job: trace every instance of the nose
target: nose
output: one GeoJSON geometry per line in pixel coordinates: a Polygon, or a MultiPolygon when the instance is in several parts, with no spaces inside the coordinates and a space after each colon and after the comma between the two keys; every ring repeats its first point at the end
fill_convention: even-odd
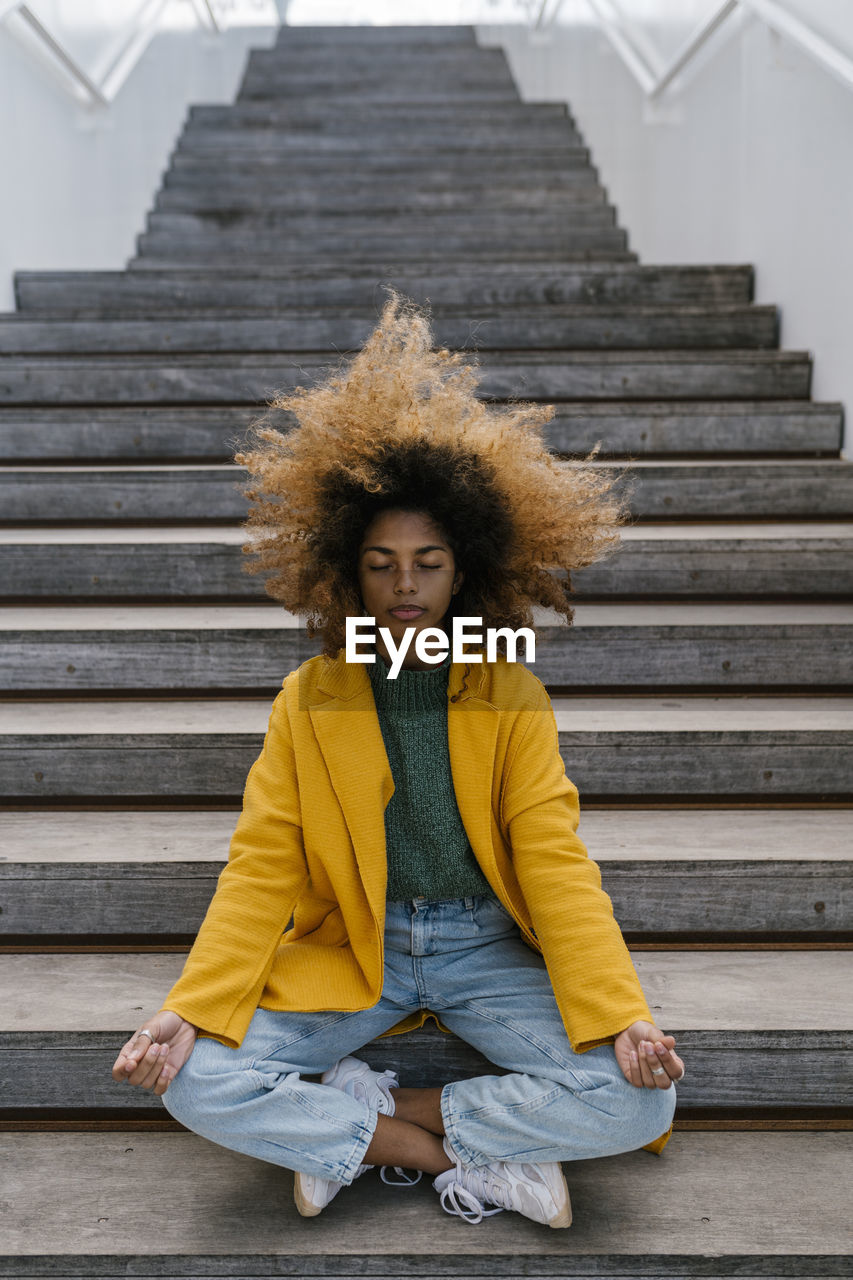
{"type": "Polygon", "coordinates": [[[407,569],[400,569],[397,574],[394,588],[395,592],[404,593],[411,593],[417,590],[417,585],[412,571],[407,569]]]}

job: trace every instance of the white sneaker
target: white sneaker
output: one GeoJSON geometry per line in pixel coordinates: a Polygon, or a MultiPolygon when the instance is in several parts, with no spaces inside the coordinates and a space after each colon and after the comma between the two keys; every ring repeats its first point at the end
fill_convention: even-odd
{"type": "MultiPolygon", "coordinates": [[[[397,1074],[392,1071],[374,1072],[366,1063],[347,1055],[321,1076],[321,1083],[339,1089],[364,1102],[381,1114],[394,1115],[395,1105],[390,1091],[398,1086],[397,1074]]],[[[294,1176],[294,1200],[299,1215],[307,1217],[317,1216],[346,1184],[297,1171],[294,1176]]],[[[361,1164],[355,1176],[359,1177],[373,1166],[361,1164]]]]}
{"type": "Polygon", "coordinates": [[[450,1158],[456,1161],[455,1167],[439,1175],[433,1182],[434,1189],[440,1193],[441,1203],[446,1212],[474,1224],[503,1210],[513,1210],[537,1222],[556,1228],[568,1228],[572,1219],[568,1188],[560,1164],[556,1163],[537,1164],[496,1161],[484,1166],[465,1166],[454,1154],[445,1139],[445,1150],[450,1158]],[[486,1203],[497,1206],[487,1210],[486,1203]]]}
{"type": "Polygon", "coordinates": [[[398,1077],[396,1072],[388,1070],[380,1073],[373,1070],[364,1062],[352,1056],[348,1056],[343,1058],[321,1076],[321,1083],[341,1090],[353,1097],[364,1102],[370,1107],[381,1114],[394,1115],[395,1105],[391,1091],[398,1087],[398,1077]]]}

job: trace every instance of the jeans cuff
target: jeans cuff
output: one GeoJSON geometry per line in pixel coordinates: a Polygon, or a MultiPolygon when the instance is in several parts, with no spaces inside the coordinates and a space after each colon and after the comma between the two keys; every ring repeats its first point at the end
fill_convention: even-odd
{"type": "Polygon", "coordinates": [[[369,1121],[360,1130],[348,1155],[339,1167],[342,1176],[335,1179],[346,1185],[350,1185],[358,1175],[359,1168],[365,1163],[364,1157],[374,1135],[379,1112],[371,1111],[369,1121]]]}
{"type": "Polygon", "coordinates": [[[440,1104],[446,1139],[446,1147],[450,1148],[449,1154],[464,1165],[474,1165],[488,1162],[488,1158],[471,1151],[460,1137],[458,1130],[458,1119],[454,1110],[452,1099],[453,1082],[444,1085],[441,1093],[440,1104]]]}

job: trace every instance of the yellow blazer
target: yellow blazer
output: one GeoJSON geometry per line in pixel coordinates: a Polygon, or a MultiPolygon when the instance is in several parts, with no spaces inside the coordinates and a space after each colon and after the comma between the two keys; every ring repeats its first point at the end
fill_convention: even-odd
{"type": "MultiPolygon", "coordinates": [[[[362,664],[346,664],[342,653],[336,658],[313,657],[286,678],[274,702],[262,751],[248,775],[242,811],[216,891],[182,973],[163,1004],[223,1043],[238,1047],[257,1007],[289,1011],[360,1010],[377,1003],[382,989],[386,871],[384,810],[394,790],[369,678],[362,664]]],[[[598,871],[576,832],[579,815],[577,788],[568,780],[559,750],[556,722],[546,689],[528,668],[503,659],[470,665],[463,691],[464,664],[452,663],[448,675],[448,737],[452,776],[461,818],[476,858],[493,891],[517,923],[525,940],[543,955],[568,1037],[576,1053],[608,1041],[637,1019],[654,1021],[598,871]]],[[[406,1019],[395,1031],[422,1024],[425,1014],[406,1019]]],[[[650,1146],[659,1151],[669,1132],[650,1146]]]]}

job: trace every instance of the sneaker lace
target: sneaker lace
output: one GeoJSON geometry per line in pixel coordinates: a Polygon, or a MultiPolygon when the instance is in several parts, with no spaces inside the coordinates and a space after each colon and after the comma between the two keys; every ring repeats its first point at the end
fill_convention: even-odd
{"type": "Polygon", "coordinates": [[[396,1180],[388,1175],[388,1172],[392,1167],[388,1166],[381,1166],[380,1171],[380,1177],[383,1183],[390,1186],[413,1186],[418,1184],[423,1176],[423,1172],[414,1170],[410,1171],[398,1166],[393,1167],[393,1171],[397,1176],[396,1180]],[[416,1176],[410,1176],[413,1172],[416,1176]]]}
{"type": "Polygon", "coordinates": [[[457,1163],[456,1175],[440,1193],[440,1204],[447,1214],[461,1217],[471,1224],[477,1224],[485,1217],[492,1216],[512,1207],[507,1187],[502,1183],[489,1177],[488,1170],[467,1169],[463,1171],[461,1164],[457,1163]],[[485,1209],[485,1201],[498,1206],[490,1209],[485,1209]]]}

